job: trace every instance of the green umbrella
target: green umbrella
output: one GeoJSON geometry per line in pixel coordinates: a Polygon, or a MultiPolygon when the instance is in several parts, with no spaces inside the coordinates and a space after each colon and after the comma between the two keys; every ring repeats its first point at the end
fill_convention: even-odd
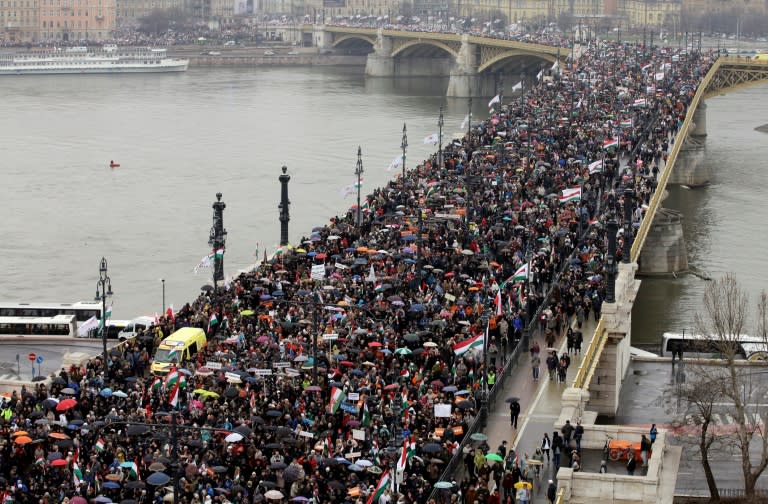
{"type": "Polygon", "coordinates": [[[412,351],[408,348],[403,347],[395,350],[395,354],[407,355],[412,354],[412,351]]]}
{"type": "Polygon", "coordinates": [[[502,462],[503,462],[503,458],[498,454],[496,453],[492,453],[487,455],[486,454],[486,459],[491,461],[502,462]]]}

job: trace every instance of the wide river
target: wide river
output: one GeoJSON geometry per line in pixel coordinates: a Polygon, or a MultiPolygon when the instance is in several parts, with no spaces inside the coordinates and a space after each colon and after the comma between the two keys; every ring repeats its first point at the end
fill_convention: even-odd
{"type": "MultiPolygon", "coordinates": [[[[425,136],[436,132],[440,105],[445,107],[444,144],[458,131],[467,110],[467,99],[444,99],[445,81],[365,80],[359,69],[339,68],[193,68],[181,75],[7,77],[0,80],[4,114],[0,126],[2,166],[0,264],[3,275],[1,300],[69,302],[94,299],[101,256],[107,257],[114,295],[114,317],[125,319],[162,310],[161,278],[165,278],[166,304],[178,306],[194,298],[209,278],[209,269],[193,275],[193,267],[211,250],[207,244],[216,192],[223,192],[225,226],[228,232],[224,271],[229,276],[257,261],[255,250],[273,252],[279,239],[279,175],[282,164],[289,168],[291,209],[290,236],[292,242],[353,204],[355,197],[342,198],[340,190],[354,182],[357,147],[362,146],[365,192],[387,183],[396,174],[386,169],[399,153],[403,122],[408,123],[408,167],[435,148],[422,143],[425,136]],[[110,170],[110,159],[122,165],[110,170]]],[[[767,87],[709,100],[707,154],[714,174],[712,187],[693,191],[673,189],[667,207],[683,210],[691,264],[712,276],[733,271],[754,296],[767,284],[768,269],[762,265],[766,238],[765,160],[768,156],[768,136],[752,129],[768,121],[767,87]]],[[[692,275],[644,281],[634,315],[634,342],[655,343],[663,330],[689,328],[705,283],[692,275]]],[[[476,117],[487,116],[486,97],[474,99],[476,117]]]]}

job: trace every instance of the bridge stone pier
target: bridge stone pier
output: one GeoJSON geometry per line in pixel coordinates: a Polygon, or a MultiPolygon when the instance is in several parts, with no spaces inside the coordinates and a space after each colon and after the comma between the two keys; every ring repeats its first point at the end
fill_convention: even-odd
{"type": "Polygon", "coordinates": [[[667,275],[688,270],[687,250],[683,233],[682,223],[684,218],[682,213],[666,208],[659,208],[649,229],[645,245],[640,253],[639,264],[640,262],[639,273],[646,276],[667,275]]]}
{"type": "MultiPolygon", "coordinates": [[[[368,54],[366,64],[365,75],[372,77],[436,77],[449,75],[453,64],[453,59],[449,53],[443,56],[427,55],[421,55],[417,52],[406,57],[396,57],[401,53],[416,45],[412,42],[404,42],[385,35],[383,29],[379,29],[376,38],[372,52],[368,54]]],[[[434,44],[443,45],[435,41],[434,44]]]]}

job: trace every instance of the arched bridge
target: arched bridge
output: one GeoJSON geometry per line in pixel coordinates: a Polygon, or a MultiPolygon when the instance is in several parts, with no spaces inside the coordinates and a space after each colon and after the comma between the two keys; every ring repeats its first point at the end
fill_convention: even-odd
{"type": "Polygon", "coordinates": [[[532,43],[482,37],[463,34],[421,32],[335,26],[319,26],[313,28],[315,44],[322,49],[347,51],[368,54],[365,75],[379,77],[407,76],[414,77],[450,76],[447,96],[494,95],[503,86],[505,75],[508,89],[521,80],[531,79],[542,70],[548,70],[554,62],[570,54],[571,49],[532,43]]]}
{"type": "Polygon", "coordinates": [[[631,248],[630,260],[620,265],[615,286],[615,302],[602,304],[602,314],[592,339],[572,384],[563,395],[563,411],[560,418],[588,418],[590,412],[612,416],[616,414],[621,386],[628,370],[632,306],[641,281],[634,278],[639,266],[641,274],[654,256],[668,258],[670,254],[669,245],[682,240],[682,230],[675,230],[674,214],[662,209],[661,205],[667,185],[676,183],[703,184],[709,180],[704,167],[701,138],[706,135],[705,98],[719,95],[753,86],[768,84],[768,61],[759,61],[736,57],[722,56],[717,59],[703,78],[689,105],[686,116],[668,153],[666,164],[660,176],[658,184],[631,248]]]}

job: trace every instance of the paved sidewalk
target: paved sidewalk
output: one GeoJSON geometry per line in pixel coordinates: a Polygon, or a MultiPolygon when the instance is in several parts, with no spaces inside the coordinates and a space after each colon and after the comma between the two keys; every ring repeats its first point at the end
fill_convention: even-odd
{"type": "MultiPolygon", "coordinates": [[[[590,320],[585,321],[581,330],[583,336],[582,355],[572,355],[565,383],[559,384],[549,379],[546,367],[546,353],[542,335],[538,330],[533,333],[532,338],[538,340],[542,351],[540,355],[542,362],[539,383],[533,382],[530,361],[530,352],[526,349],[521,353],[509,377],[505,379],[503,392],[489,412],[488,423],[484,433],[489,436],[488,443],[491,452],[495,452],[504,439],[516,450],[522,459],[526,453],[533,454],[536,448],[540,445],[544,432],[548,432],[552,439],[553,426],[561,411],[560,402],[563,391],[573,380],[581,362],[583,353],[589,345],[597,324],[590,312],[590,320]],[[519,397],[522,411],[518,419],[518,429],[513,429],[510,425],[509,404],[505,402],[506,397],[519,397]]],[[[546,503],[546,484],[548,479],[554,479],[554,466],[545,462],[541,474],[542,483],[535,488],[532,503],[546,503]]],[[[566,339],[562,336],[555,345],[559,356],[566,350],[566,339]]]]}

